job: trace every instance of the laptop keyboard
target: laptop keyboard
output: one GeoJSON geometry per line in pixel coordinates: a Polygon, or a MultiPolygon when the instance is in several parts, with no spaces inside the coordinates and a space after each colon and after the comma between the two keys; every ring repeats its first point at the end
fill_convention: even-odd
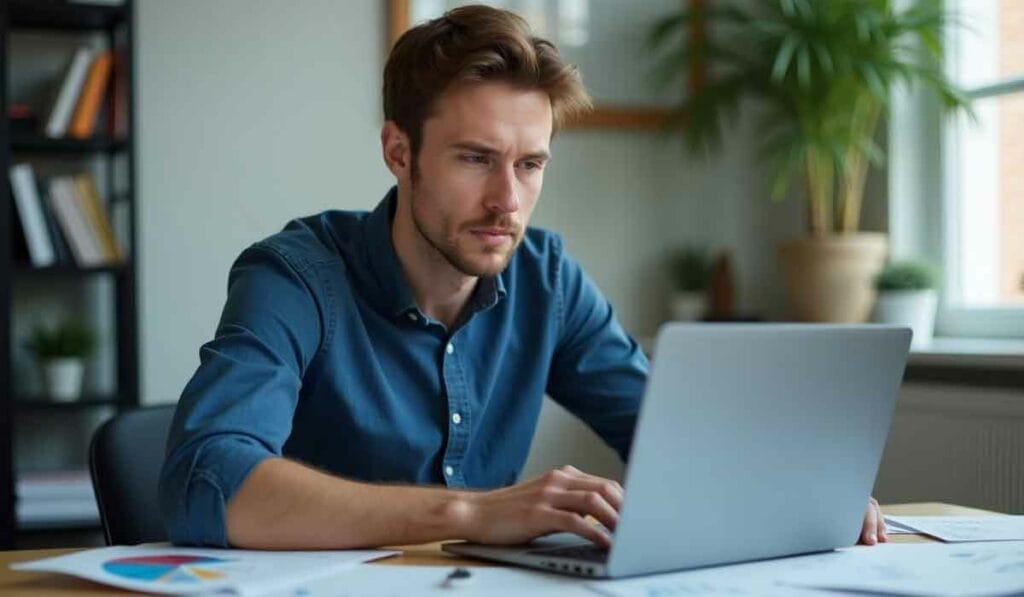
{"type": "Polygon", "coordinates": [[[564,558],[577,559],[590,562],[601,563],[606,561],[608,556],[608,550],[594,545],[573,545],[569,546],[533,550],[529,553],[536,555],[541,555],[564,558]]]}

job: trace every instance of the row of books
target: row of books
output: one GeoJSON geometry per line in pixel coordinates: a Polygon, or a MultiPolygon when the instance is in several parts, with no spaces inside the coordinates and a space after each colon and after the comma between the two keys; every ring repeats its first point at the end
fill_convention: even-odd
{"type": "Polygon", "coordinates": [[[99,197],[92,177],[86,174],[55,176],[46,181],[47,193],[42,197],[33,168],[27,163],[13,165],[10,171],[11,186],[22,232],[32,265],[39,267],[74,264],[83,267],[91,267],[115,264],[124,260],[125,252],[115,236],[108,212],[99,197]]]}
{"type": "Polygon", "coordinates": [[[95,49],[87,46],[81,46],[76,49],[57,90],[45,126],[45,134],[52,138],[70,137],[84,139],[93,136],[105,98],[108,98],[108,132],[113,136],[122,137],[127,129],[126,91],[123,60],[123,53],[119,51],[95,49]]]}
{"type": "Polygon", "coordinates": [[[89,473],[83,470],[74,471],[37,472],[20,474],[16,482],[15,492],[16,498],[16,517],[19,527],[23,529],[44,528],[63,526],[91,526],[99,524],[99,513],[89,473]]]}

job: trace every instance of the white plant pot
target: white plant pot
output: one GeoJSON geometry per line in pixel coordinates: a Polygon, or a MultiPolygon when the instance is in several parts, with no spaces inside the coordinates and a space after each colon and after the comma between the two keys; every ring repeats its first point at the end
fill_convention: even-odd
{"type": "Polygon", "coordinates": [[[44,383],[46,392],[50,399],[60,402],[68,402],[76,400],[81,397],[84,363],[81,358],[56,358],[47,360],[43,363],[44,383]]]}
{"type": "Polygon", "coordinates": [[[702,319],[706,315],[708,299],[706,292],[692,291],[677,291],[671,296],[669,307],[669,312],[670,316],[673,321],[697,321],[702,319]]]}
{"type": "Polygon", "coordinates": [[[937,291],[930,290],[892,291],[883,291],[879,292],[875,305],[873,320],[879,323],[909,326],[913,332],[911,348],[923,348],[928,346],[932,341],[937,305],[937,291]]]}

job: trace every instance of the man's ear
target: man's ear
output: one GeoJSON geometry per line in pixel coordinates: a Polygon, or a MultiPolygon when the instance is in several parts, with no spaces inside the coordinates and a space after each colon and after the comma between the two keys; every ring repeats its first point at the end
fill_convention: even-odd
{"type": "Polygon", "coordinates": [[[411,157],[411,145],[408,135],[401,130],[395,122],[390,120],[385,122],[381,130],[381,143],[384,162],[393,175],[400,181],[408,180],[410,175],[411,157]]]}

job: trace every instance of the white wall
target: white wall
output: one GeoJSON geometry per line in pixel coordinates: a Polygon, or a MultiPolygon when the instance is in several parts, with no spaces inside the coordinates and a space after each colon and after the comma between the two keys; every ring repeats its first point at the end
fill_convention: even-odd
{"type": "MultiPolygon", "coordinates": [[[[380,75],[385,55],[383,3],[373,0],[342,2],[304,0],[300,3],[244,0],[140,0],[138,7],[138,95],[142,374],[144,402],[174,402],[198,363],[198,347],[212,336],[223,303],[229,266],[244,246],[280,229],[290,218],[330,208],[371,209],[392,182],[380,161],[378,144],[380,75]]],[[[553,161],[533,223],[561,231],[570,250],[614,303],[625,326],[638,335],[650,335],[662,318],[665,288],[662,259],[669,247],[692,240],[715,239],[724,206],[749,193],[750,182],[733,176],[727,188],[714,190],[687,169],[680,141],[660,134],[631,131],[565,132],[555,139],[553,161]]],[[[590,432],[557,407],[546,405],[526,474],[568,462],[599,473],[617,475],[621,468],[612,454],[590,432]]]]}
{"type": "Polygon", "coordinates": [[[382,3],[305,0],[300,4],[270,1],[146,0],[138,4],[138,145],[140,289],[143,397],[146,402],[174,402],[198,363],[198,346],[212,337],[225,296],[228,267],[244,247],[282,228],[289,219],[330,208],[363,209],[372,207],[386,190],[389,180],[378,156],[378,83],[384,19],[382,3]]]}

